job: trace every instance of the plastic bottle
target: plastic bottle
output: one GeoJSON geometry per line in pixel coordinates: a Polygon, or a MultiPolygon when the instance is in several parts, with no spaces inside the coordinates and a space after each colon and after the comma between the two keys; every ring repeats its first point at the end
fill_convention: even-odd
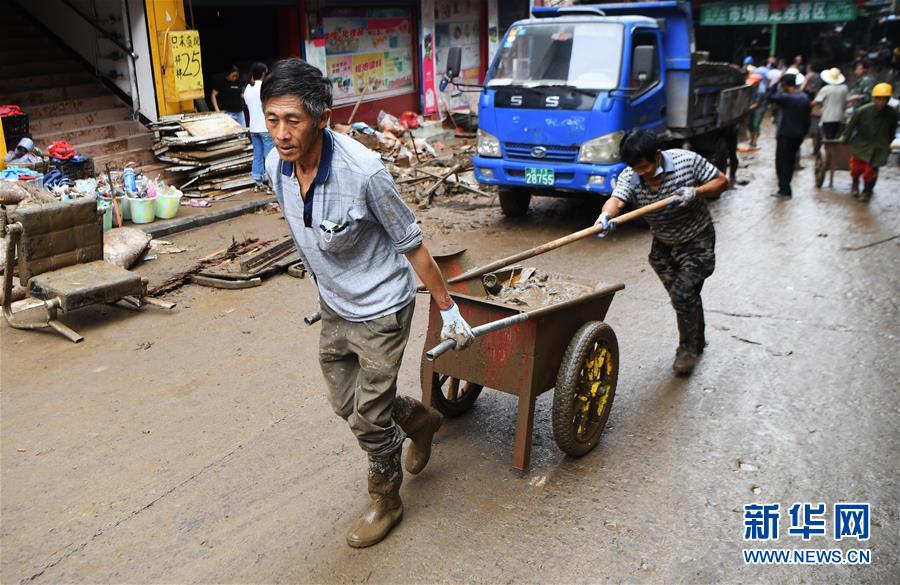
{"type": "Polygon", "coordinates": [[[129,167],[125,167],[123,174],[123,181],[125,189],[128,193],[136,193],[137,191],[136,176],[133,168],[129,167]]]}

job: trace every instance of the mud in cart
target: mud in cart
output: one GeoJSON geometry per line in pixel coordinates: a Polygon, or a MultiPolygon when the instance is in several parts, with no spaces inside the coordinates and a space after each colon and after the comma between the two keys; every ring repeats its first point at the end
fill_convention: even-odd
{"type": "Polygon", "coordinates": [[[518,322],[478,337],[472,346],[462,351],[448,351],[430,360],[426,354],[439,343],[442,320],[435,302],[431,300],[421,372],[423,402],[432,405],[447,417],[457,417],[469,410],[484,388],[491,388],[518,397],[517,421],[512,466],[521,471],[529,467],[536,397],[553,388],[552,424],[555,441],[564,452],[572,456],[584,455],[596,446],[609,416],[616,389],[619,357],[617,340],[613,330],[604,320],[615,293],[624,288],[623,284],[594,284],[563,275],[553,275],[553,282],[569,294],[548,297],[550,301],[537,306],[523,306],[520,300],[491,295],[485,287],[491,281],[513,283],[522,278],[522,268],[515,268],[467,279],[450,285],[451,294],[465,319],[475,328],[504,319],[518,322]]]}

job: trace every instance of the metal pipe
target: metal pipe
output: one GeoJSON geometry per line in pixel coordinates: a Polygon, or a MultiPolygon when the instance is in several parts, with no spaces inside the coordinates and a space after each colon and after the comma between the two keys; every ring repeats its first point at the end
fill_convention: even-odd
{"type": "MultiPolygon", "coordinates": [[[[131,96],[132,100],[133,119],[138,120],[140,109],[140,96],[137,77],[136,64],[137,55],[132,50],[130,64],[130,83],[132,92],[131,96]]],[[[129,0],[122,0],[123,13],[125,18],[125,26],[126,38],[129,46],[133,49],[134,45],[131,25],[130,10],[128,3],[129,0]]]]}
{"type": "MultiPolygon", "coordinates": [[[[525,312],[477,326],[472,329],[473,335],[477,338],[492,332],[500,330],[525,321],[533,317],[536,311],[532,312],[525,312]]],[[[442,341],[434,347],[426,352],[426,357],[430,362],[450,350],[456,348],[456,342],[450,338],[442,341]]]]}
{"type": "Polygon", "coordinates": [[[102,35],[130,56],[132,60],[136,60],[138,56],[133,50],[113,35],[105,30],[89,15],[83,11],[70,0],[61,0],[62,3],[68,7],[102,35]]]}
{"type": "Polygon", "coordinates": [[[307,325],[312,325],[320,320],[321,320],[321,311],[316,311],[309,314],[304,317],[304,323],[307,325]]]}
{"type": "MultiPolygon", "coordinates": [[[[474,327],[472,331],[476,338],[480,337],[488,333],[494,332],[525,321],[541,317],[547,314],[562,310],[572,305],[582,304],[586,298],[610,295],[624,288],[624,284],[619,283],[594,290],[586,295],[567,300],[561,303],[548,305],[526,312],[521,313],[474,327]]],[[[456,342],[449,339],[443,341],[425,353],[427,360],[432,361],[444,353],[455,348],[456,342]]]]}

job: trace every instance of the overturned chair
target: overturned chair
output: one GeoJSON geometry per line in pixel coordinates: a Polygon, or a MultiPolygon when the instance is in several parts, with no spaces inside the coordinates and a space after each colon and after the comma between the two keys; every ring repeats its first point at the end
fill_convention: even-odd
{"type": "Polygon", "coordinates": [[[3,279],[3,315],[12,327],[23,329],[52,328],[76,343],[83,340],[82,336],[58,320],[58,311],[67,312],[94,304],[124,300],[139,307],[145,303],[171,309],[176,305],[146,296],[148,280],[135,273],[103,260],[103,229],[95,198],[89,197],[48,205],[36,205],[8,212],[6,263],[3,279]],[[17,255],[19,281],[33,299],[31,306],[20,313],[13,313],[11,302],[12,278],[15,255],[17,255]],[[39,318],[21,320],[22,316],[35,317],[35,312],[39,318]]]}

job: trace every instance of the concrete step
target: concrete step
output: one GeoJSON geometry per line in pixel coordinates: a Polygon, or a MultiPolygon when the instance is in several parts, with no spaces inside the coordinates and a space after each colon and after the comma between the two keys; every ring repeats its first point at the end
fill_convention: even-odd
{"type": "Polygon", "coordinates": [[[107,162],[110,164],[111,168],[121,168],[128,164],[139,166],[154,164],[158,163],[152,151],[146,147],[132,149],[93,157],[94,161],[95,171],[104,170],[107,162]]]}
{"type": "Polygon", "coordinates": [[[154,135],[148,132],[119,138],[99,140],[91,142],[86,142],[72,143],[75,148],[84,154],[93,158],[98,157],[133,151],[139,149],[149,149],[152,145],[154,141],[154,135]]]}
{"type": "Polygon", "coordinates": [[[31,132],[43,135],[55,132],[70,131],[98,125],[132,119],[132,110],[120,105],[120,107],[94,110],[41,118],[33,117],[29,119],[31,132]]]}
{"type": "Polygon", "coordinates": [[[24,77],[37,75],[69,72],[75,70],[82,70],[83,66],[70,59],[55,59],[51,60],[29,63],[11,63],[3,62],[0,66],[0,79],[4,79],[10,77],[24,77]]]}
{"type": "MultiPolygon", "coordinates": [[[[27,112],[35,119],[72,114],[80,112],[117,108],[123,106],[123,102],[116,96],[111,94],[106,95],[64,100],[51,102],[38,105],[29,106],[27,112]]],[[[82,124],[75,127],[80,127],[92,124],[82,124]]]]}
{"type": "Polygon", "coordinates": [[[0,101],[3,96],[12,93],[36,89],[51,88],[63,85],[75,85],[97,80],[92,74],[79,67],[69,72],[0,78],[0,101]]]}
{"type": "Polygon", "coordinates": [[[73,144],[91,142],[106,139],[115,139],[139,134],[143,132],[149,132],[143,125],[138,122],[129,119],[79,128],[71,130],[54,131],[44,132],[39,134],[33,133],[33,139],[40,144],[49,143],[55,140],[65,140],[73,144]]]}
{"type": "Polygon", "coordinates": [[[50,88],[33,89],[5,95],[5,102],[19,105],[25,111],[34,110],[36,106],[55,102],[111,95],[109,91],[99,82],[94,81],[75,85],[65,84],[50,88]]]}

